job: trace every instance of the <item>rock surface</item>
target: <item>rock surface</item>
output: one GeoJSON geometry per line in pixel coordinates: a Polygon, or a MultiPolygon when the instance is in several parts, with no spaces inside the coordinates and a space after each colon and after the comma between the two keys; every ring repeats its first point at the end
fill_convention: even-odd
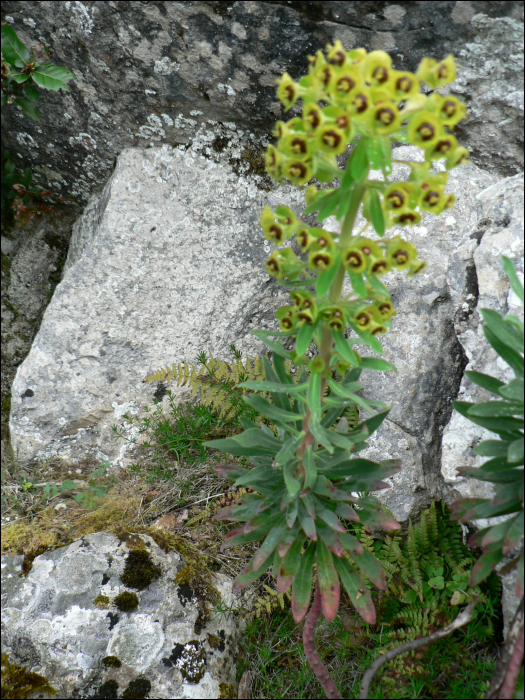
{"type": "Polygon", "coordinates": [[[141,381],[150,373],[173,362],[194,361],[202,349],[221,359],[230,358],[232,342],[245,354],[256,355],[265,347],[250,334],[251,329],[273,327],[275,310],[289,297],[266,272],[264,265],[272,246],[261,236],[258,222],[264,203],[274,207],[285,201],[298,209],[301,192],[287,187],[268,193],[257,188],[252,180],[237,176],[229,166],[221,166],[181,149],[161,148],[128,150],[120,156],[117,167],[100,198],[95,198],[74,230],[64,277],[55,293],[29,355],[19,368],[12,388],[11,435],[13,447],[22,463],[55,455],[65,459],[121,462],[127,447],[112,440],[111,427],[128,412],[136,413],[152,400],[156,387],[141,381]]]}
{"type": "MultiPolygon", "coordinates": [[[[115,697],[128,689],[128,697],[176,698],[218,698],[226,687],[235,689],[235,662],[238,622],[224,616],[205,620],[198,598],[188,585],[175,583],[174,578],[183,568],[184,562],[176,552],[165,553],[149,535],[136,536],[126,543],[110,533],[96,533],[56,550],[47,552],[35,558],[26,577],[21,573],[24,557],[14,555],[2,556],[2,649],[11,661],[45,677],[57,691],[57,697],[115,697]],[[160,566],[161,574],[144,588],[123,584],[122,578],[131,584],[126,574],[137,572],[137,552],[150,557],[153,566],[160,566]],[[128,612],[118,609],[124,607],[127,599],[122,594],[138,596],[138,606],[128,612]]],[[[224,575],[216,574],[215,586],[225,605],[232,605],[231,579],[224,575]]]]}
{"type": "Polygon", "coordinates": [[[510,176],[523,167],[523,54],[523,7],[515,2],[299,2],[32,2],[15,0],[2,3],[2,20],[10,23],[28,48],[42,43],[51,50],[51,60],[75,73],[71,93],[42,91],[39,106],[43,121],[33,122],[14,110],[2,109],[3,143],[34,171],[36,183],[63,194],[72,193],[84,204],[93,191],[105,186],[116,157],[127,147],[195,142],[212,130],[219,144],[227,142],[227,125],[231,123],[242,129],[245,142],[258,141],[257,133],[266,137],[283,112],[275,93],[275,81],[287,70],[295,79],[307,72],[307,57],[339,37],[347,48],[383,49],[392,54],[396,68],[415,69],[423,56],[440,58],[452,52],[458,59],[460,80],[452,88],[469,99],[471,122],[464,127],[463,139],[479,165],[510,176]]]}

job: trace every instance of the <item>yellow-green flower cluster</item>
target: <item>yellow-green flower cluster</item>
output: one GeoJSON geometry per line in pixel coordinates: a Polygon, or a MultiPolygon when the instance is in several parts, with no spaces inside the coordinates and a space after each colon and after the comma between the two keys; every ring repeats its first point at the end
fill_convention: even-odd
{"type": "Polygon", "coordinates": [[[449,56],[440,62],[424,58],[415,74],[393,69],[390,56],[382,51],[367,52],[363,49],[345,50],[339,40],[310,58],[309,74],[296,83],[286,72],[279,83],[278,95],[286,110],[294,106],[300,97],[303,101],[302,116],[297,116],[286,122],[279,121],[274,131],[278,145],[268,147],[266,158],[268,172],[279,182],[284,178],[297,185],[304,185],[316,176],[325,181],[338,175],[336,159],[356,137],[369,140],[371,150],[400,142],[410,143],[424,149],[427,169],[413,168],[409,183],[404,183],[404,190],[395,194],[393,186],[383,193],[381,204],[385,217],[385,228],[417,224],[421,217],[420,211],[431,211],[437,214],[453,205],[453,197],[445,195],[446,173],[439,179],[432,178],[428,172],[434,160],[444,160],[446,171],[462,163],[468,158],[468,151],[459,145],[451,132],[457,123],[466,117],[466,106],[454,96],[444,97],[436,93],[425,96],[419,92],[422,81],[434,89],[454,81],[456,72],[453,56],[449,56]]]}
{"type": "Polygon", "coordinates": [[[294,331],[305,325],[322,324],[335,331],[342,332],[350,325],[363,332],[368,331],[373,335],[383,335],[387,329],[385,324],[396,312],[390,300],[386,297],[379,295],[370,303],[361,300],[341,301],[335,304],[327,298],[318,299],[308,292],[301,290],[293,290],[290,295],[294,304],[282,307],[275,313],[282,331],[294,331]]]}

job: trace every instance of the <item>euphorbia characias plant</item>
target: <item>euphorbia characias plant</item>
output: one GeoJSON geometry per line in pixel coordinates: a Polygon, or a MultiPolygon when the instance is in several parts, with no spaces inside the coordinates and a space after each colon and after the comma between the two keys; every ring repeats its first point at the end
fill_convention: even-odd
{"type": "Polygon", "coordinates": [[[414,246],[400,235],[386,237],[387,229],[417,225],[423,212],[440,213],[454,205],[454,194],[446,194],[447,172],[469,156],[451,132],[467,111],[457,97],[420,93],[420,80],[434,90],[456,79],[453,56],[439,62],[424,58],[416,74],[393,69],[390,56],[383,51],[345,50],[339,40],[310,58],[309,73],[296,83],[286,72],[279,82],[278,95],[287,112],[302,99],[302,115],[277,123],[274,133],[278,143],[267,148],[267,171],[279,182],[286,178],[297,186],[310,185],[305,189],[306,214],[316,212],[320,223],[333,214],[340,223],[340,234],[307,225],[287,206],[265,207],[260,218],[264,236],[276,246],[266,264],[267,272],[290,290],[290,303],[277,310],[280,331],[253,331],[273,353],[273,361],[265,359],[266,382],[247,382],[239,386],[271,396],[271,400],[251,392],[244,400],[273,423],[274,429],[241,418],[244,432],[234,437],[205,443],[224,452],[248,458],[255,468],[245,469],[228,463],[217,469],[253,491],[237,504],[224,509],[215,518],[246,523],[227,534],[224,547],[265,539],[234,585],[238,589],[250,584],[271,567],[279,594],[291,589],[294,621],[301,622],[310,608],[303,635],[306,656],[329,697],[341,697],[315,649],[314,634],[321,611],[329,622],[337,613],[342,583],[358,613],[370,624],[375,623],[375,610],[366,580],[385,590],[385,573],[376,558],[363,547],[343,522],[361,523],[365,528],[400,529],[399,523],[382,511],[377,497],[358,495],[390,487],[384,480],[400,470],[400,462],[392,459],[377,463],[355,456],[389,413],[386,404],[361,398],[359,378],[363,369],[384,371],[396,368],[380,358],[362,357],[355,345],[368,346],[379,355],[383,352],[378,337],[386,332],[396,311],[381,277],[392,270],[406,271],[409,278],[425,269],[414,246]],[[424,149],[424,162],[393,161],[390,148],[399,143],[409,143],[424,149]],[[351,430],[343,414],[347,406],[360,405],[370,416],[351,430]],[[391,182],[393,162],[409,164],[411,173],[406,182],[391,182]],[[296,347],[289,351],[268,336],[291,336],[296,347]],[[292,379],[284,366],[287,359],[302,369],[299,381],[292,379]],[[337,156],[354,146],[344,170],[339,169],[337,156]],[[361,206],[367,227],[355,233],[356,218],[361,206]],[[319,189],[309,182],[315,178],[320,183],[337,183],[337,187],[319,189]],[[347,275],[353,292],[343,297],[343,285],[347,275]],[[313,341],[318,351],[310,361],[306,354],[313,341]],[[369,170],[382,171],[382,179],[369,179],[369,170]],[[431,172],[435,161],[443,162],[446,170],[431,172]],[[364,235],[370,225],[378,239],[364,235]],[[293,241],[302,254],[296,254],[289,244],[293,241]]]}

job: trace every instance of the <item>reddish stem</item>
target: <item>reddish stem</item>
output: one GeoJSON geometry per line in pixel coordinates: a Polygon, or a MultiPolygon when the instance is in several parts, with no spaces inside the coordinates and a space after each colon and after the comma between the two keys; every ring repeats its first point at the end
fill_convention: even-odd
{"type": "Polygon", "coordinates": [[[517,641],[513,652],[508,664],[507,672],[499,697],[502,699],[513,698],[524,655],[524,630],[522,625],[520,636],[517,641]]]}
{"type": "Polygon", "coordinates": [[[324,665],[317,651],[315,643],[315,633],[318,622],[322,612],[321,595],[318,582],[316,582],[316,588],[313,603],[306,619],[303,634],[303,643],[305,654],[309,664],[324,690],[327,698],[337,700],[342,700],[342,697],[337,687],[329,674],[328,670],[324,665]]]}

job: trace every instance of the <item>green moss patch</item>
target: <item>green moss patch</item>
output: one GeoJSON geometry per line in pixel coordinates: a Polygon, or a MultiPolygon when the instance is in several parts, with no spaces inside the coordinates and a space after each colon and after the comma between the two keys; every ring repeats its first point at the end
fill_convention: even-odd
{"type": "Polygon", "coordinates": [[[157,579],[161,574],[161,568],[153,562],[148,552],[141,549],[132,549],[126,559],[124,571],[121,577],[122,583],[128,587],[139,590],[143,590],[149,586],[153,580],[157,579]]]}

